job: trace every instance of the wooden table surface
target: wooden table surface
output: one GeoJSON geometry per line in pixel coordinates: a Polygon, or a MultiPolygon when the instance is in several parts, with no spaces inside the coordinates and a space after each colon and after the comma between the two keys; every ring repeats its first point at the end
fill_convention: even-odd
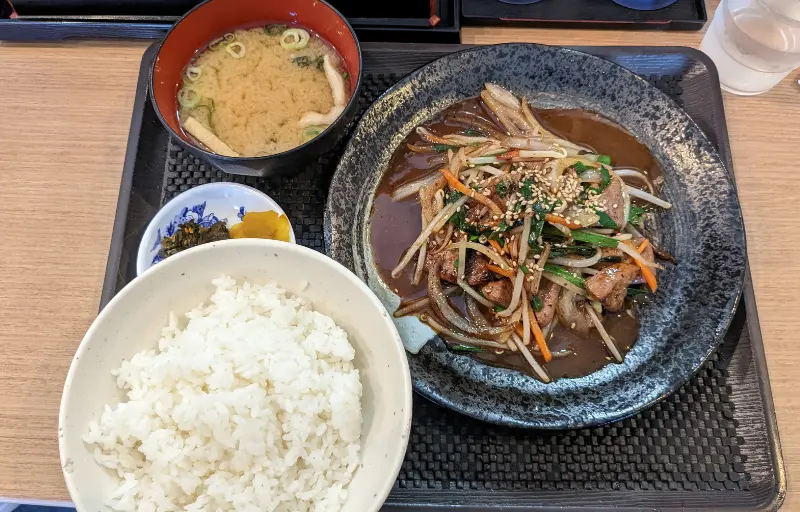
{"type": "MultiPolygon", "coordinates": [[[[64,379],[76,346],[97,313],[141,55],[147,45],[141,42],[89,42],[62,44],[0,44],[0,212],[0,390],[0,498],[28,501],[68,501],[61,473],[56,437],[58,408],[64,379]]],[[[786,212],[796,207],[794,193],[800,185],[796,153],[800,147],[800,91],[793,77],[761,97],[724,96],[735,163],[735,171],[746,224],[752,272],[790,487],[784,510],[800,509],[800,492],[790,484],[800,472],[800,378],[800,348],[795,346],[800,324],[795,290],[800,289],[800,252],[793,254],[800,241],[800,231],[786,212]]],[[[465,28],[462,37],[464,43],[492,43],[522,41],[568,45],[699,45],[702,33],[476,28],[465,28]]]]}

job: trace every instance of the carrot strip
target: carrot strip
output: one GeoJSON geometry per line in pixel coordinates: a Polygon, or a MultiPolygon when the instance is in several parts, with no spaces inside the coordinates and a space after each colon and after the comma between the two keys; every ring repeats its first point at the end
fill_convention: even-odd
{"type": "Polygon", "coordinates": [[[488,264],[487,267],[489,270],[497,274],[508,278],[513,280],[516,276],[516,272],[510,269],[504,269],[496,265],[488,264]]]}
{"type": "MultiPolygon", "coordinates": [[[[643,277],[648,286],[652,292],[656,292],[657,288],[657,280],[654,274],[651,269],[637,260],[633,260],[640,268],[643,277]]],[[[645,239],[636,250],[641,254],[645,248],[649,245],[649,241],[645,239]]],[[[628,244],[632,246],[634,245],[628,244]]]]}
{"type": "Polygon", "coordinates": [[[571,229],[578,229],[582,227],[582,225],[573,221],[569,221],[564,217],[558,215],[550,214],[546,214],[545,219],[546,221],[554,224],[558,224],[563,225],[571,229]]]}
{"type": "Polygon", "coordinates": [[[452,188],[490,208],[496,215],[502,215],[503,213],[499,206],[486,196],[479,193],[460,182],[450,171],[443,167],[440,170],[440,171],[452,188]]]}
{"type": "Polygon", "coordinates": [[[489,240],[489,243],[492,248],[499,254],[504,254],[505,251],[503,249],[499,244],[497,241],[492,239],[493,240],[489,240]]]}
{"type": "Polygon", "coordinates": [[[452,173],[443,167],[439,170],[450,185],[452,187],[466,196],[468,196],[485,206],[488,206],[492,211],[498,215],[503,215],[503,210],[493,201],[484,195],[477,193],[473,190],[459,181],[452,173]]]}
{"type": "Polygon", "coordinates": [[[528,311],[531,325],[531,329],[537,344],[546,363],[552,361],[552,355],[547,345],[540,327],[533,311],[530,308],[528,311]]]}

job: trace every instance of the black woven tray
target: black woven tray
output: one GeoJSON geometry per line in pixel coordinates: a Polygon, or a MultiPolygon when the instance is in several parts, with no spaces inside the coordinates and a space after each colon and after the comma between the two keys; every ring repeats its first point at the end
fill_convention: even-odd
{"type": "MultiPolygon", "coordinates": [[[[468,510],[776,510],[783,500],[786,485],[775,418],[751,284],[748,277],[742,303],[722,346],[687,385],[649,410],[605,427],[549,433],[492,426],[467,418],[415,396],[413,423],[408,453],[385,509],[468,510]]],[[[296,178],[280,180],[223,175],[171,143],[147,97],[145,77],[153,55],[152,48],[145,53],[134,108],[128,148],[102,298],[102,306],[135,275],[135,253],[144,228],[162,204],[183,190],[211,181],[236,181],[264,190],[283,206],[292,220],[298,243],[323,251],[322,218],[327,191],[341,148],[315,163],[296,178]]],[[[583,49],[603,56],[633,70],[677,100],[717,145],[730,169],[730,153],[718,80],[712,64],[702,53],[687,48],[596,48],[583,49]]],[[[403,75],[440,56],[464,47],[449,45],[368,44],[364,44],[364,86],[360,105],[365,108],[403,75]]]]}
{"type": "Polygon", "coordinates": [[[670,6],[656,10],[636,10],[621,6],[610,0],[542,0],[538,3],[521,5],[506,3],[499,0],[462,0],[462,16],[465,25],[494,25],[543,26],[553,28],[568,28],[658,30],[701,30],[707,20],[707,14],[704,0],[678,0],[670,6]]]}

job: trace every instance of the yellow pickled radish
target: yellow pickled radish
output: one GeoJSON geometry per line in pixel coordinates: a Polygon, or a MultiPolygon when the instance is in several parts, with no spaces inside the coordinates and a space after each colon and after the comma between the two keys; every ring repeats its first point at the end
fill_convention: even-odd
{"type": "Polygon", "coordinates": [[[249,212],[245,214],[241,222],[231,227],[229,231],[232,238],[254,238],[271,239],[290,242],[290,224],[288,218],[284,215],[274,211],[267,211],[265,212],[249,212]]]}

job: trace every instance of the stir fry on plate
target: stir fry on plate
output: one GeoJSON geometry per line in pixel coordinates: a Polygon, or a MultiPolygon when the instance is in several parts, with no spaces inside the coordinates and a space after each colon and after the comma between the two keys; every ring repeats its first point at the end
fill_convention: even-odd
{"type": "Polygon", "coordinates": [[[454,115],[465,129],[441,136],[425,125],[415,128],[420,141],[406,145],[413,154],[427,155],[435,164],[430,172],[392,188],[391,197],[395,202],[419,198],[422,230],[390,273],[395,280],[413,267],[412,284],[427,287],[427,295],[403,302],[394,316],[416,315],[444,338],[452,351],[489,354],[519,353],[534,375],[546,383],[552,380],[546,365],[555,359],[573,357],[582,347],[575,343],[557,351],[551,350],[551,337],[558,327],[587,342],[596,331],[610,360],[622,362],[624,353],[604,325],[611,314],[633,314],[626,305],[630,297],[658,290],[656,249],[662,258],[672,258],[655,247],[636,227],[650,208],[670,209],[671,204],[655,196],[655,186],[647,174],[637,169],[615,167],[609,156],[596,153],[592,148],[565,140],[544,129],[528,104],[497,85],[487,83],[477,102],[485,111],[464,111],[454,115]]]}

